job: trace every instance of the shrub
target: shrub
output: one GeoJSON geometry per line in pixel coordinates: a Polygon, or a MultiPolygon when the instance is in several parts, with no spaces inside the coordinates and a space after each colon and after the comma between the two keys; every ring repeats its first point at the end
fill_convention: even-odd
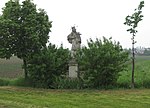
{"type": "Polygon", "coordinates": [[[48,47],[43,49],[40,54],[35,54],[30,60],[28,64],[28,66],[29,76],[32,81],[33,86],[35,87],[39,87],[50,88],[51,86],[51,85],[55,79],[55,76],[65,75],[68,69],[68,65],[69,51],[68,49],[63,49],[62,45],[60,48],[56,48],[55,45],[50,44],[48,47]]]}
{"type": "Polygon", "coordinates": [[[9,80],[7,79],[5,79],[1,78],[0,81],[0,86],[7,86],[9,84],[9,80]]]}
{"type": "Polygon", "coordinates": [[[82,81],[80,79],[76,78],[72,79],[73,78],[60,77],[56,77],[54,82],[53,83],[52,88],[59,89],[82,89],[83,85],[82,86],[82,81]]]}
{"type": "Polygon", "coordinates": [[[21,78],[9,79],[9,84],[7,85],[14,86],[21,86],[28,87],[32,86],[32,84],[29,78],[27,79],[20,77],[21,78]]]}
{"type": "Polygon", "coordinates": [[[143,87],[146,88],[150,88],[150,80],[144,80],[143,83],[143,87]]]}
{"type": "Polygon", "coordinates": [[[125,69],[126,65],[125,63],[128,61],[128,53],[123,51],[122,46],[118,43],[120,42],[112,42],[111,38],[109,39],[105,39],[107,38],[103,37],[103,41],[99,39],[96,39],[96,41],[93,41],[91,38],[88,42],[88,47],[83,47],[77,54],[77,60],[79,64],[80,68],[83,72],[83,76],[84,84],[88,87],[92,87],[97,88],[102,87],[100,86],[107,87],[113,85],[115,85],[117,80],[119,76],[119,72],[120,72],[125,69]]]}

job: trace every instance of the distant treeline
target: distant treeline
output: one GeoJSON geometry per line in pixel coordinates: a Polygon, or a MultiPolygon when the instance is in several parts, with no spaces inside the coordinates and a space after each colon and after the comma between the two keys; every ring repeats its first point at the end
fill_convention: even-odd
{"type": "MultiPolygon", "coordinates": [[[[147,48],[143,47],[136,47],[135,50],[135,54],[137,55],[150,56],[150,47],[147,48]]],[[[129,52],[130,55],[132,53],[132,49],[131,48],[127,49],[128,48],[124,49],[125,51],[129,52]]]]}

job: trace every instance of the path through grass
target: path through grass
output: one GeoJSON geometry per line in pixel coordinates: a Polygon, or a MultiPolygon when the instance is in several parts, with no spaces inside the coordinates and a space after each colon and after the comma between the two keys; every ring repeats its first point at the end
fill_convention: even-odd
{"type": "Polygon", "coordinates": [[[149,108],[150,104],[150,89],[132,90],[113,90],[109,91],[87,90],[49,90],[37,89],[27,88],[9,87],[0,87],[0,108],[149,108]]]}

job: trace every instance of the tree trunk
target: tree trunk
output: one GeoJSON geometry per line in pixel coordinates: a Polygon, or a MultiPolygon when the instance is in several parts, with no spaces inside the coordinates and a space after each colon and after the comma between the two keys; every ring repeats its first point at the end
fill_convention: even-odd
{"type": "Polygon", "coordinates": [[[135,86],[134,81],[134,75],[135,63],[135,56],[134,58],[135,54],[133,54],[132,63],[132,77],[131,88],[134,88],[134,84],[135,86]]]}
{"type": "Polygon", "coordinates": [[[25,79],[29,78],[28,77],[27,67],[27,63],[26,59],[23,59],[24,71],[25,79]]]}
{"type": "Polygon", "coordinates": [[[134,45],[135,43],[134,38],[134,34],[133,36],[132,49],[132,75],[131,88],[133,89],[135,85],[134,80],[134,76],[135,64],[135,52],[134,45]]]}

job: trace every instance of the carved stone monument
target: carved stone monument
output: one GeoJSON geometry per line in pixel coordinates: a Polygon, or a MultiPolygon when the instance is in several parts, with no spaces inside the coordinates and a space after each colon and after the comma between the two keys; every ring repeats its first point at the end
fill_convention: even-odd
{"type": "Polygon", "coordinates": [[[80,47],[81,43],[81,39],[80,35],[82,35],[78,32],[76,32],[76,28],[74,27],[72,27],[72,32],[67,36],[68,42],[72,44],[71,53],[71,60],[69,62],[69,77],[72,78],[77,78],[79,69],[78,68],[78,62],[77,64],[75,56],[77,51],[80,47]]]}

